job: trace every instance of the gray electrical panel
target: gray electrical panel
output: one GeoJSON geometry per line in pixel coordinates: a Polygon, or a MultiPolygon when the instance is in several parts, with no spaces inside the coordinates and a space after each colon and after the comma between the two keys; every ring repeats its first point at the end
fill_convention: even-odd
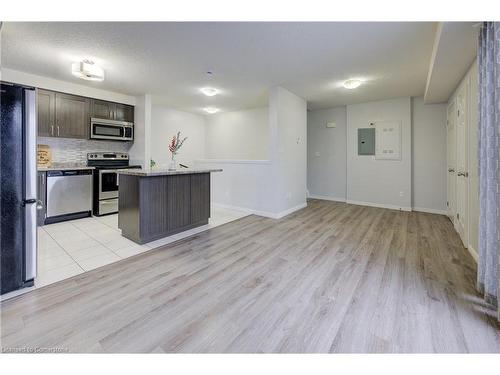
{"type": "Polygon", "coordinates": [[[358,155],[375,155],[375,128],[358,128],[358,155]]]}

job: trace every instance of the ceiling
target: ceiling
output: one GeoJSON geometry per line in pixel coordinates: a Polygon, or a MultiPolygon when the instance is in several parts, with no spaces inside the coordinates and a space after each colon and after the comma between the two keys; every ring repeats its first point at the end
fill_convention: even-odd
{"type": "Polygon", "coordinates": [[[4,67],[130,95],[153,94],[155,101],[189,112],[199,112],[202,107],[210,105],[227,111],[266,105],[268,89],[279,85],[306,99],[310,109],[329,108],[342,105],[405,96],[418,96],[424,94],[437,23],[409,22],[360,23],[352,22],[308,23],[192,23],[111,23],[14,23],[6,22],[2,29],[2,63],[4,67]],[[90,58],[106,70],[105,82],[86,82],[72,76],[70,72],[72,62],[90,58]],[[360,78],[366,82],[356,90],[345,90],[340,83],[350,78],[360,78]],[[221,89],[221,95],[206,98],[198,90],[204,86],[212,86],[221,89]],[[210,79],[206,74],[207,70],[214,72],[210,79]]]}

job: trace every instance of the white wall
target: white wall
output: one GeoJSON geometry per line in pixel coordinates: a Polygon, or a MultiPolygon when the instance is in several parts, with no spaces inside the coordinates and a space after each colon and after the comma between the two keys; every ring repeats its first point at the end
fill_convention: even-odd
{"type": "Polygon", "coordinates": [[[268,160],[269,135],[269,112],[267,107],[261,108],[223,113],[206,116],[206,157],[212,159],[268,160]]]}
{"type": "Polygon", "coordinates": [[[346,197],[346,106],[331,109],[317,110],[308,112],[307,119],[307,179],[309,196],[324,199],[329,199],[341,201],[345,201],[346,197]],[[336,122],[336,128],[326,128],[327,122],[336,122]]]}
{"type": "Polygon", "coordinates": [[[424,104],[423,96],[416,98],[412,98],[412,205],[414,210],[432,212],[446,214],[447,186],[447,165],[446,138],[447,134],[446,127],[446,116],[447,104],[424,104]]]}
{"type": "Polygon", "coordinates": [[[306,101],[281,87],[271,89],[269,101],[269,125],[267,131],[267,141],[269,145],[269,160],[197,160],[197,167],[223,168],[223,172],[212,174],[212,199],[214,204],[242,209],[246,211],[274,218],[279,218],[296,210],[306,206],[306,172],[307,166],[306,157],[307,136],[306,105],[306,101]]]}
{"type": "Polygon", "coordinates": [[[270,91],[269,111],[270,111],[271,157],[273,162],[273,176],[275,182],[274,211],[279,212],[287,212],[295,208],[306,206],[307,184],[307,114],[306,101],[287,90],[277,86],[270,91]]]}
{"type": "Polygon", "coordinates": [[[196,160],[196,167],[203,168],[222,169],[222,172],[211,173],[211,193],[212,203],[216,205],[238,209],[251,213],[269,217],[278,217],[277,213],[272,210],[273,185],[274,181],[271,173],[272,165],[272,161],[246,161],[205,159],[207,160],[196,160]]]}
{"type": "Polygon", "coordinates": [[[136,105],[136,99],[134,96],[126,95],[80,84],[55,79],[5,68],[2,68],[1,73],[1,77],[3,81],[27,85],[71,94],[84,96],[99,99],[122,103],[132,105],[136,105]]]}
{"type": "Polygon", "coordinates": [[[352,105],[347,106],[347,202],[386,207],[398,209],[411,210],[411,104],[410,97],[393,99],[352,105]],[[394,160],[375,160],[375,156],[361,156],[357,154],[357,129],[368,127],[370,122],[379,121],[393,121],[401,121],[402,157],[400,161],[394,160]]]}
{"type": "Polygon", "coordinates": [[[173,137],[179,130],[181,133],[181,137],[188,137],[176,157],[177,161],[190,167],[194,166],[194,160],[205,158],[205,118],[202,116],[176,110],[160,105],[154,104],[152,108],[151,133],[151,158],[161,167],[168,167],[171,159],[171,154],[168,149],[168,145],[173,137]]]}
{"type": "Polygon", "coordinates": [[[136,104],[134,114],[134,141],[132,146],[129,151],[130,164],[135,165],[141,165],[143,169],[150,169],[151,147],[151,95],[147,94],[146,95],[140,96],[136,98],[136,104]]]}

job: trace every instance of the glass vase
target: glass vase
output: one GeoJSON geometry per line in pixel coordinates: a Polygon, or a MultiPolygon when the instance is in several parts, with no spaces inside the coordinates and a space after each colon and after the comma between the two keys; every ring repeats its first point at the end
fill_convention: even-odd
{"type": "Polygon", "coordinates": [[[177,163],[175,159],[176,154],[172,154],[172,156],[168,170],[173,171],[177,170],[177,163]]]}

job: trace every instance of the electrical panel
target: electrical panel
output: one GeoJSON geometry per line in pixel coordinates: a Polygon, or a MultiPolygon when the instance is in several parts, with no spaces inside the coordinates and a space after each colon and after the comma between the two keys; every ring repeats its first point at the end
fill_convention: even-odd
{"type": "Polygon", "coordinates": [[[375,128],[358,128],[358,155],[375,155],[375,128]]]}
{"type": "Polygon", "coordinates": [[[380,121],[374,123],[376,134],[376,147],[375,158],[383,160],[401,160],[401,121],[380,121]]]}

